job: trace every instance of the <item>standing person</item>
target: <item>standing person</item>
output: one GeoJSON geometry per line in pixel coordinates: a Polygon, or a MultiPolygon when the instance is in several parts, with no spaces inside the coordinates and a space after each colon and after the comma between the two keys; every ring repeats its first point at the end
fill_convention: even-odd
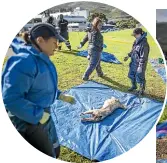
{"type": "Polygon", "coordinates": [[[8,113],[11,120],[18,131],[29,143],[42,152],[52,157],[59,157],[60,148],[52,118],[51,119],[50,112],[50,107],[54,102],[57,99],[72,103],[74,102],[74,98],[71,96],[63,94],[58,90],[58,78],[56,69],[54,65],[51,61],[49,57],[55,54],[53,53],[57,47],[57,39],[61,39],[60,35],[56,31],[52,25],[44,23],[40,23],[32,28],[30,33],[24,33],[24,40],[26,44],[21,43],[19,52],[19,43],[12,48],[16,48],[17,55],[10,57],[7,62],[4,68],[2,75],[2,95],[5,107],[8,113]]]}
{"type": "Polygon", "coordinates": [[[124,58],[124,61],[127,61],[130,56],[131,60],[129,67],[129,72],[128,77],[131,79],[132,87],[128,89],[130,90],[128,91],[132,91],[137,89],[137,82],[140,86],[140,88],[138,92],[138,95],[143,95],[143,92],[144,94],[146,84],[145,73],[147,65],[150,48],[146,38],[147,34],[148,33],[144,32],[141,28],[136,28],[133,32],[133,34],[132,34],[136,39],[133,44],[131,52],[124,58]]]}
{"type": "MultiPolygon", "coordinates": [[[[64,19],[63,14],[60,14],[60,20],[58,22],[58,26],[60,30],[60,34],[65,40],[66,38],[66,41],[68,42],[68,46],[66,43],[67,48],[70,50],[71,50],[71,46],[69,41],[68,26],[68,21],[64,19]]],[[[59,50],[61,50],[62,42],[60,39],[59,44],[59,48],[58,46],[59,50]]]]}
{"type": "Polygon", "coordinates": [[[103,75],[102,69],[100,65],[101,59],[101,55],[103,48],[103,37],[100,31],[102,27],[102,22],[100,18],[97,17],[93,20],[91,29],[90,29],[78,48],[78,49],[82,48],[87,41],[88,41],[88,54],[89,64],[86,71],[83,76],[83,80],[85,80],[85,81],[89,79],[89,77],[94,70],[95,69],[96,69],[97,75],[100,77],[104,76],[103,75]]]}
{"type": "Polygon", "coordinates": [[[48,20],[47,18],[47,23],[48,23],[54,26],[55,28],[54,17],[53,16],[49,16],[48,20]]]}

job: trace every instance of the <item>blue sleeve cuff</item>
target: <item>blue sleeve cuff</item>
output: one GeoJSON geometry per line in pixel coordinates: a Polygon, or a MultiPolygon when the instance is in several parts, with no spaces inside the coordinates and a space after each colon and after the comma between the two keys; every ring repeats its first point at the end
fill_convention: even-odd
{"type": "Polygon", "coordinates": [[[59,90],[57,91],[57,95],[56,99],[59,99],[59,97],[62,92],[59,90]]]}

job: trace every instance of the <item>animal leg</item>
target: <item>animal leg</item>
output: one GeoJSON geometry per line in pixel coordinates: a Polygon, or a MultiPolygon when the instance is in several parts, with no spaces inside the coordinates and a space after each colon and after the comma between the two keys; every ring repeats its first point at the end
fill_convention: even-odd
{"type": "Polygon", "coordinates": [[[123,109],[127,109],[125,105],[121,104],[120,108],[121,107],[123,109]]]}
{"type": "Polygon", "coordinates": [[[90,117],[92,118],[82,118],[81,121],[88,121],[95,122],[95,121],[94,117],[90,117]]]}
{"type": "Polygon", "coordinates": [[[91,110],[81,113],[81,115],[89,114],[93,114],[93,110],[91,110]]]}

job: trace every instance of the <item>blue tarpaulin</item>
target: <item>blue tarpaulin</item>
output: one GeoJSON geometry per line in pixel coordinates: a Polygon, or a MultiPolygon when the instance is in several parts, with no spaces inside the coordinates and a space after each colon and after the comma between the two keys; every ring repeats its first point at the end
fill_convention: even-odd
{"type": "Polygon", "coordinates": [[[150,62],[154,69],[158,74],[159,76],[160,74],[160,77],[164,80],[162,81],[167,82],[166,76],[166,72],[164,64],[160,64],[158,63],[158,59],[151,59],[150,62]]]}
{"type": "Polygon", "coordinates": [[[72,88],[65,92],[75,97],[76,103],[73,105],[60,101],[56,101],[51,108],[54,121],[59,139],[61,145],[66,147],[92,160],[97,160],[102,161],[110,159],[122,154],[130,149],[140,142],[146,135],[154,125],[161,111],[163,105],[164,104],[147,98],[139,98],[134,95],[115,90],[106,86],[95,82],[90,81],[88,82],[72,88]],[[119,109],[113,112],[113,114],[102,121],[97,123],[89,122],[81,122],[80,117],[80,113],[88,110],[93,108],[99,108],[103,105],[104,101],[113,96],[118,98],[123,104],[127,106],[127,110],[119,109]]]}
{"type": "Polygon", "coordinates": [[[161,160],[157,160],[156,163],[167,163],[167,160],[163,159],[159,159],[161,160]]]}
{"type": "MultiPolygon", "coordinates": [[[[120,64],[122,63],[112,54],[106,52],[102,52],[101,59],[102,61],[111,63],[120,64]]],[[[87,57],[88,55],[88,51],[84,50],[85,51],[81,51],[77,53],[78,56],[87,57]]]]}
{"type": "Polygon", "coordinates": [[[156,126],[156,137],[158,138],[162,138],[167,136],[167,121],[164,122],[156,126]]]}

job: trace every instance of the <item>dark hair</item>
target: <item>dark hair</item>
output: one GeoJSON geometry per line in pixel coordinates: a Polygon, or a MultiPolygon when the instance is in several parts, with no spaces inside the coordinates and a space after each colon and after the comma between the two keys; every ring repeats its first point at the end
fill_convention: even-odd
{"type": "MultiPolygon", "coordinates": [[[[22,35],[24,40],[26,43],[27,44],[33,44],[37,46],[35,39],[32,38],[34,37],[30,36],[30,33],[28,32],[24,32],[22,35]]],[[[44,31],[41,37],[45,40],[47,40],[51,37],[50,36],[48,31],[44,31]]]]}
{"type": "Polygon", "coordinates": [[[41,37],[45,40],[47,40],[53,37],[54,38],[57,40],[58,38],[58,40],[62,40],[64,41],[64,39],[62,39],[62,38],[58,33],[54,27],[53,25],[46,23],[40,23],[36,25],[31,28],[30,31],[24,33],[23,36],[24,41],[25,39],[26,44],[31,44],[35,45],[40,51],[40,48],[36,41],[37,38],[41,37]]]}
{"type": "MultiPolygon", "coordinates": [[[[24,32],[26,33],[22,33],[24,34],[22,35],[26,45],[34,45],[42,52],[41,48],[40,47],[36,42],[36,40],[31,37],[29,32],[24,32]]],[[[48,32],[46,30],[43,34],[43,36],[41,36],[44,40],[48,40],[50,37],[48,32]]]]}
{"type": "Polygon", "coordinates": [[[31,44],[31,39],[30,41],[29,33],[28,32],[24,32],[22,35],[23,38],[26,44],[31,44]]]}
{"type": "Polygon", "coordinates": [[[135,29],[134,29],[133,33],[135,34],[139,34],[143,35],[144,33],[143,29],[141,28],[137,28],[135,29]]]}
{"type": "Polygon", "coordinates": [[[54,20],[55,19],[51,16],[47,19],[47,23],[48,23],[52,24],[54,20]]]}
{"type": "Polygon", "coordinates": [[[99,23],[102,23],[102,21],[99,17],[95,17],[92,22],[92,28],[98,31],[98,28],[97,27],[99,23]]]}

